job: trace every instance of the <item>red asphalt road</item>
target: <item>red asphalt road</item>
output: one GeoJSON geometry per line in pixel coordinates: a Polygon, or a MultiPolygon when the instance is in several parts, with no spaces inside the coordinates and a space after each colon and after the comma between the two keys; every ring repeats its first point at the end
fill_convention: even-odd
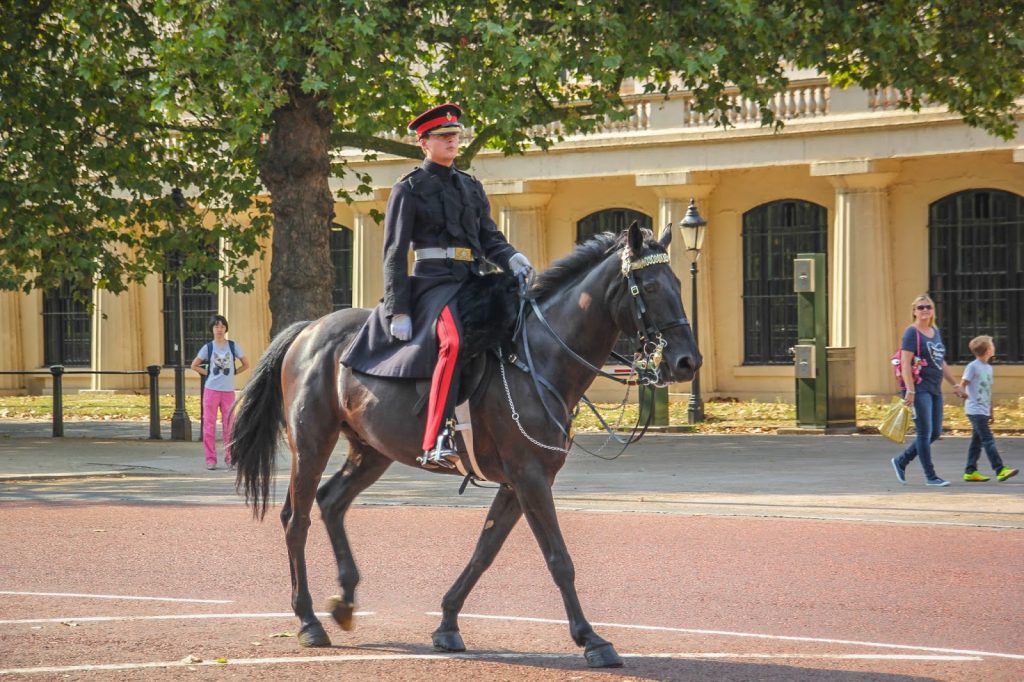
{"type": "MultiPolygon", "coordinates": [[[[350,536],[363,579],[358,596],[356,630],[346,634],[325,618],[334,647],[301,650],[293,636],[297,621],[288,615],[290,595],[283,534],[275,516],[255,524],[243,508],[12,503],[0,510],[0,589],[4,591],[228,600],[222,604],[0,593],[0,679],[299,679],[480,680],[840,680],[1024,680],[1024,586],[1020,583],[1024,532],[961,527],[643,514],[562,513],[560,519],[576,566],[578,590],[588,618],[625,658],[624,669],[589,671],[565,624],[509,618],[565,620],[561,600],[525,522],[521,523],[465,605],[464,613],[501,617],[460,619],[469,654],[463,658],[435,655],[429,643],[442,595],[469,557],[486,513],[478,509],[355,507],[349,515],[350,536]],[[177,662],[192,656],[193,665],[145,668],[140,665],[177,662]],[[97,617],[163,616],[158,619],[86,620],[97,617]],[[210,619],[180,618],[191,614],[214,614],[210,619]],[[129,664],[121,670],[89,667],[129,664]]],[[[333,560],[324,529],[316,517],[308,546],[311,588],[318,610],[337,589],[333,560]]]]}

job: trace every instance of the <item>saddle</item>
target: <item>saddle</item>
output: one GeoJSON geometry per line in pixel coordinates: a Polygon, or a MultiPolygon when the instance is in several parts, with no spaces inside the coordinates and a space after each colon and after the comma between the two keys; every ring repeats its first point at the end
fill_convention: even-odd
{"type": "MultiPolygon", "coordinates": [[[[515,276],[509,273],[499,272],[475,278],[455,295],[462,325],[459,391],[456,404],[464,403],[476,391],[483,379],[487,365],[486,353],[504,344],[508,347],[513,336],[518,310],[518,285],[515,276]]],[[[429,397],[430,379],[416,381],[418,399],[413,408],[413,414],[420,414],[425,408],[429,397]]]]}

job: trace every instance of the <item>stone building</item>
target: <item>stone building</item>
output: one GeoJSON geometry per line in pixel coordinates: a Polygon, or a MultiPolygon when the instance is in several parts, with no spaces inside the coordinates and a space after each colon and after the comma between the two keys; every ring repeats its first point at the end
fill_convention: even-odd
{"type": "MultiPolygon", "coordinates": [[[[706,360],[701,375],[702,396],[793,400],[794,377],[789,349],[796,340],[792,260],[797,252],[825,252],[828,272],[829,345],[855,348],[857,394],[888,396],[896,389],[888,360],[910,318],[910,300],[924,291],[934,296],[951,363],[961,366],[970,356],[966,342],[976,334],[994,335],[998,346],[998,401],[1024,392],[1024,136],[1006,142],[966,125],[939,106],[915,112],[898,109],[898,91],[836,90],[814,73],[797,73],[773,107],[786,126],[780,131],[760,127],[756,107],[737,98],[732,128],[722,129],[692,109],[690,96],[626,95],[632,116],[587,136],[568,137],[547,151],[533,150],[513,158],[486,152],[476,158],[471,172],[485,183],[498,227],[541,268],[570,251],[577,242],[598,231],[621,228],[634,218],[654,228],[679,222],[691,197],[708,223],[698,278],[700,344],[706,360]]],[[[66,291],[0,294],[0,369],[36,369],[55,362],[95,369],[140,369],[149,364],[174,364],[176,291],[155,277],[119,296],[94,291],[95,310],[90,317],[74,307],[66,291]]],[[[338,203],[331,245],[336,271],[335,306],[373,306],[383,293],[379,261],[384,230],[370,215],[373,208],[383,211],[390,186],[415,163],[386,156],[367,164],[352,150],[352,163],[372,176],[375,190],[352,204],[338,203]]],[[[270,265],[265,261],[254,293],[206,293],[187,286],[183,294],[188,356],[206,335],[205,322],[215,310],[231,319],[232,335],[254,358],[266,345],[270,324],[266,285],[270,265]]],[[[64,381],[71,388],[142,388],[144,378],[82,375],[64,381]]],[[[690,303],[690,259],[676,233],[671,259],[690,303]]],[[[45,391],[49,379],[0,376],[0,391],[45,391]]],[[[596,399],[617,397],[609,386],[596,384],[596,399]]],[[[672,387],[674,399],[686,399],[688,384],[672,387]]]]}

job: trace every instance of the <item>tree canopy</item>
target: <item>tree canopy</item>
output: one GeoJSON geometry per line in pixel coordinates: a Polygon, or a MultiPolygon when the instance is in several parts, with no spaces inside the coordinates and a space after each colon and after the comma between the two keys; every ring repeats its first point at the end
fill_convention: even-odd
{"type": "Polygon", "coordinates": [[[907,106],[917,108],[924,101],[944,104],[971,124],[1007,139],[1015,134],[1024,84],[1024,13],[1013,3],[965,3],[960,0],[741,0],[649,1],[423,0],[200,1],[191,0],[26,0],[5,3],[0,50],[0,289],[48,288],[63,282],[118,291],[166,268],[169,253],[181,254],[179,277],[218,271],[225,286],[246,289],[265,238],[273,228],[271,294],[274,329],[330,311],[331,274],[327,243],[335,199],[327,180],[352,172],[335,152],[344,146],[419,159],[419,148],[400,140],[406,122],[428,106],[448,100],[465,103],[477,137],[468,141],[459,163],[466,168],[484,147],[512,154],[553,140],[530,136],[535,125],[559,121],[566,133],[586,132],[607,118],[627,115],[619,90],[624,78],[638,79],[650,93],[692,90],[698,110],[728,112],[734,89],[761,105],[763,124],[775,123],[767,101],[786,86],[786,67],[812,68],[828,75],[834,85],[893,86],[908,93],[907,106]]]}

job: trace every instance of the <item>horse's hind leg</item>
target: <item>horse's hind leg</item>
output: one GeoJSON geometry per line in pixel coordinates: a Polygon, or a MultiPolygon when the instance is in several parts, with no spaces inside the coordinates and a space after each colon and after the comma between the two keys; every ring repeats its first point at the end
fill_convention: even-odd
{"type": "Polygon", "coordinates": [[[350,449],[346,463],[317,493],[317,500],[332,546],[338,566],[338,577],[342,592],[340,597],[331,598],[327,608],[342,630],[352,630],[355,604],[355,590],[360,578],[350,547],[344,527],[344,516],[357,495],[375,482],[391,464],[391,460],[369,447],[350,439],[350,449]]]}
{"type": "Polygon", "coordinates": [[[488,568],[522,514],[520,503],[514,491],[507,485],[502,485],[493,501],[472,558],[454,584],[445,595],[442,602],[442,621],[432,637],[434,647],[439,650],[459,652],[466,649],[460,633],[457,619],[466,598],[481,576],[488,568]]]}
{"type": "Polygon", "coordinates": [[[330,646],[329,637],[315,614],[309,589],[305,556],[305,549],[310,521],[310,513],[320,478],[337,440],[338,430],[332,421],[323,419],[321,415],[306,415],[301,419],[296,419],[295,423],[309,424],[306,430],[296,429],[289,434],[293,452],[291,479],[288,498],[282,508],[281,517],[285,532],[292,583],[292,607],[301,624],[298,636],[300,645],[306,647],[330,646]]]}
{"type": "Polygon", "coordinates": [[[571,636],[577,645],[585,647],[585,657],[589,667],[620,667],[624,664],[611,644],[596,634],[583,614],[574,583],[575,579],[575,570],[559,526],[549,481],[541,470],[527,468],[513,481],[521,504],[553,578],[561,593],[569,621],[571,636]]]}

